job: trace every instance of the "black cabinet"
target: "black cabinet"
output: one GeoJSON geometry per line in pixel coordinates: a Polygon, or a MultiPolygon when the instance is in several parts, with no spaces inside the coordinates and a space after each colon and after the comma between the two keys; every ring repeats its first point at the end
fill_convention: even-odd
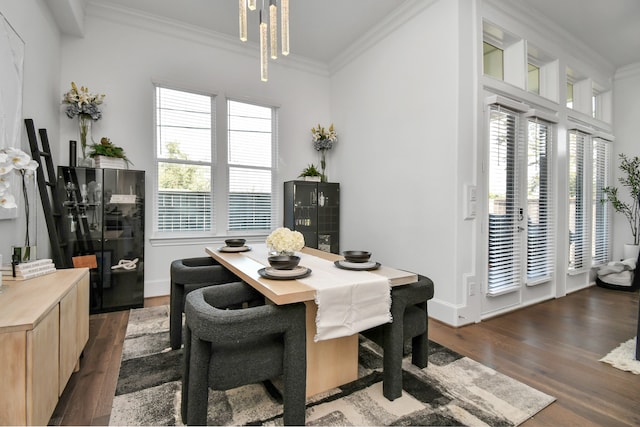
{"type": "Polygon", "coordinates": [[[145,175],[144,171],[59,166],[58,171],[58,186],[62,203],[62,229],[67,243],[64,249],[68,265],[89,267],[91,275],[90,304],[91,313],[103,312],[142,307],[144,302],[144,243],[145,175]]]}
{"type": "Polygon", "coordinates": [[[339,213],[340,199],[340,187],[338,183],[299,181],[289,181],[284,183],[284,226],[302,233],[305,240],[305,246],[315,248],[334,253],[339,253],[339,241],[340,217],[339,213]]]}

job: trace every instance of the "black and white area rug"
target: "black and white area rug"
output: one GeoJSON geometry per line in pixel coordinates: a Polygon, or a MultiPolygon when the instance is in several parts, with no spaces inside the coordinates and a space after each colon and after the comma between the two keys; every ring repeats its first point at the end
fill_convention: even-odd
{"type": "MultiPolygon", "coordinates": [[[[403,365],[403,396],[391,402],[382,396],[382,368],[381,349],[371,341],[360,338],[359,379],[353,382],[313,397],[307,401],[306,425],[340,426],[351,425],[409,425],[418,426],[435,425],[508,426],[519,425],[553,402],[554,398],[431,341],[428,368],[419,369],[412,365],[408,356],[403,365]]],[[[182,350],[170,351],[168,331],[168,306],[132,310],[125,339],[119,378],[111,412],[110,425],[182,425],[180,413],[182,350]]],[[[208,425],[282,425],[282,403],[277,379],[271,388],[260,383],[241,387],[225,392],[209,391],[208,425]]]]}
{"type": "Polygon", "coordinates": [[[640,361],[635,359],[636,345],[637,336],[621,344],[605,356],[600,361],[607,363],[618,369],[640,375],[640,361]]]}

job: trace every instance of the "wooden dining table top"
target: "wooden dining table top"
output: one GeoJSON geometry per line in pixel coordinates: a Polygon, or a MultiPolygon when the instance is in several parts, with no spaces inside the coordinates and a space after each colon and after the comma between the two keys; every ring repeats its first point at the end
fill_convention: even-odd
{"type": "MultiPolygon", "coordinates": [[[[280,305],[314,300],[316,293],[315,289],[299,280],[275,280],[262,277],[258,271],[267,266],[250,257],[250,252],[222,252],[218,248],[206,247],[205,250],[210,256],[235,274],[241,279],[253,287],[274,303],[280,305]]],[[[387,278],[392,287],[417,282],[417,274],[381,265],[377,270],[367,271],[387,278]]],[[[306,256],[314,256],[326,260],[326,269],[335,268],[334,262],[345,259],[342,255],[334,254],[311,248],[305,247],[300,252],[306,256]]],[[[265,244],[253,244],[254,247],[265,244]]]]}

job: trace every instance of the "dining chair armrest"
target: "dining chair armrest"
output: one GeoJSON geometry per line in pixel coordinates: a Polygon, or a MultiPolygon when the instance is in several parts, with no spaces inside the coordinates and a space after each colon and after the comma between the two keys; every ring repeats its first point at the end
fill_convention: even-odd
{"type": "Polygon", "coordinates": [[[173,261],[171,265],[171,282],[178,284],[209,283],[213,284],[236,280],[234,274],[229,271],[217,261],[210,257],[199,257],[195,258],[182,259],[173,261]]]}
{"type": "Polygon", "coordinates": [[[253,298],[255,291],[248,285],[240,282],[199,289],[190,293],[187,297],[185,309],[187,325],[201,340],[233,343],[256,336],[279,333],[305,334],[305,307],[303,303],[290,304],[279,306],[270,304],[261,306],[230,310],[225,308],[253,298]],[[232,327],[240,322],[243,326],[242,330],[232,327]]]}
{"type": "Polygon", "coordinates": [[[405,306],[425,302],[432,298],[434,294],[434,286],[432,280],[424,276],[418,275],[418,281],[408,285],[393,287],[392,290],[392,298],[394,302],[405,306]]]}

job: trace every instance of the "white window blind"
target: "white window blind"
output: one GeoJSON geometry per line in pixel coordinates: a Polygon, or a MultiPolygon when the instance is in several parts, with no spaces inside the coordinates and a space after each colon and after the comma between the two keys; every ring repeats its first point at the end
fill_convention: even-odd
{"type": "Polygon", "coordinates": [[[610,203],[602,203],[604,196],[603,189],[609,185],[610,143],[603,139],[594,137],[593,141],[592,198],[592,257],[594,266],[605,264],[610,261],[609,241],[611,230],[611,216],[610,203]]]}
{"type": "Polygon", "coordinates": [[[520,274],[521,265],[520,256],[521,234],[519,229],[524,213],[520,204],[519,177],[517,165],[520,158],[518,147],[519,117],[516,113],[499,105],[490,105],[489,130],[489,151],[488,250],[488,266],[487,295],[498,295],[518,289],[521,281],[520,274]]]}
{"type": "Polygon", "coordinates": [[[585,258],[587,247],[587,233],[585,209],[585,145],[587,142],[588,135],[578,130],[571,130],[568,132],[569,144],[569,256],[569,270],[579,270],[585,267],[585,258]]]}
{"type": "Polygon", "coordinates": [[[228,100],[228,167],[229,184],[228,188],[229,222],[228,226],[229,230],[269,230],[272,226],[272,182],[273,164],[272,155],[274,142],[274,108],[261,106],[232,100],[228,100]]]}
{"type": "Polygon", "coordinates": [[[156,86],[156,126],[157,174],[156,215],[156,230],[161,232],[208,231],[213,229],[212,210],[212,197],[211,162],[213,146],[212,118],[213,118],[213,96],[188,92],[156,86]]]}
{"type": "Polygon", "coordinates": [[[555,254],[555,238],[554,227],[555,211],[553,205],[553,182],[552,178],[553,164],[553,143],[550,123],[534,117],[528,120],[527,157],[527,197],[528,201],[527,214],[527,284],[531,285],[548,281],[552,276],[555,254]]]}

